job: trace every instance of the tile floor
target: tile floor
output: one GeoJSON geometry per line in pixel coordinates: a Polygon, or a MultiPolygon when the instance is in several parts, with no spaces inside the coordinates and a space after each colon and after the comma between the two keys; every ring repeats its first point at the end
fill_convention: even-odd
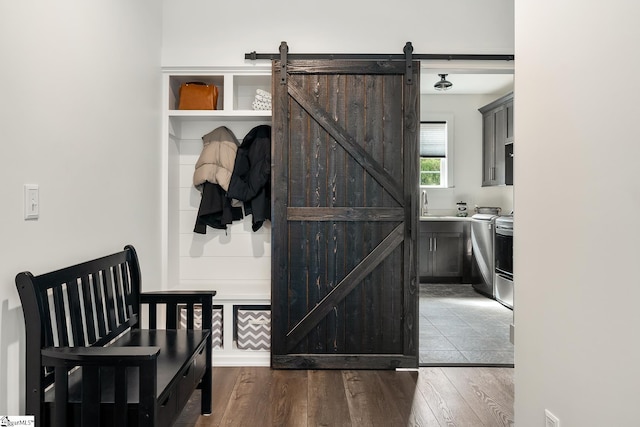
{"type": "Polygon", "coordinates": [[[420,366],[479,365],[489,365],[514,366],[513,347],[509,339],[509,326],[512,321],[513,312],[499,303],[476,292],[470,284],[420,284],[420,366]]]}

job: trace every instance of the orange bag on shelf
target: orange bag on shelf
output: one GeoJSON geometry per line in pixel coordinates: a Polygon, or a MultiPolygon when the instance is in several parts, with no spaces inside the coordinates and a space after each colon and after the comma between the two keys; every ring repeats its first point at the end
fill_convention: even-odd
{"type": "Polygon", "coordinates": [[[187,82],[180,86],[178,110],[216,110],[218,95],[218,90],[216,86],[212,84],[208,84],[201,82],[187,82]]]}

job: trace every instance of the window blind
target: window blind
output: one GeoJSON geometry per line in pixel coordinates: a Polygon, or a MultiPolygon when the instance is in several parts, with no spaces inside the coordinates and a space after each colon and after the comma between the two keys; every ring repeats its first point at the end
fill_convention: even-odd
{"type": "Polygon", "coordinates": [[[447,135],[446,122],[421,122],[420,129],[420,157],[442,158],[446,158],[446,149],[447,135]]]}

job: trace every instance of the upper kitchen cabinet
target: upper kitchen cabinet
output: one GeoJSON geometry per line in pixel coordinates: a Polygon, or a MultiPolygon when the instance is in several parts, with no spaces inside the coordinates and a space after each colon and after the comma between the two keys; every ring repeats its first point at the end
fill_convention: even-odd
{"type": "Polygon", "coordinates": [[[514,132],[513,125],[514,121],[513,98],[512,92],[479,109],[483,116],[483,169],[482,186],[513,185],[513,152],[514,132]]]}

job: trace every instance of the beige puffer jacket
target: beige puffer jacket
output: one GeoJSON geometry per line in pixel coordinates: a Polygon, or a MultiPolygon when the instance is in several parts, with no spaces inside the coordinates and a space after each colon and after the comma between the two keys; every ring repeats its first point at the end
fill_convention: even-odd
{"type": "Polygon", "coordinates": [[[193,179],[194,185],[200,192],[205,181],[219,185],[227,192],[235,162],[236,154],[239,143],[237,139],[231,130],[224,126],[220,126],[202,137],[203,143],[203,149],[196,163],[193,179]]]}

